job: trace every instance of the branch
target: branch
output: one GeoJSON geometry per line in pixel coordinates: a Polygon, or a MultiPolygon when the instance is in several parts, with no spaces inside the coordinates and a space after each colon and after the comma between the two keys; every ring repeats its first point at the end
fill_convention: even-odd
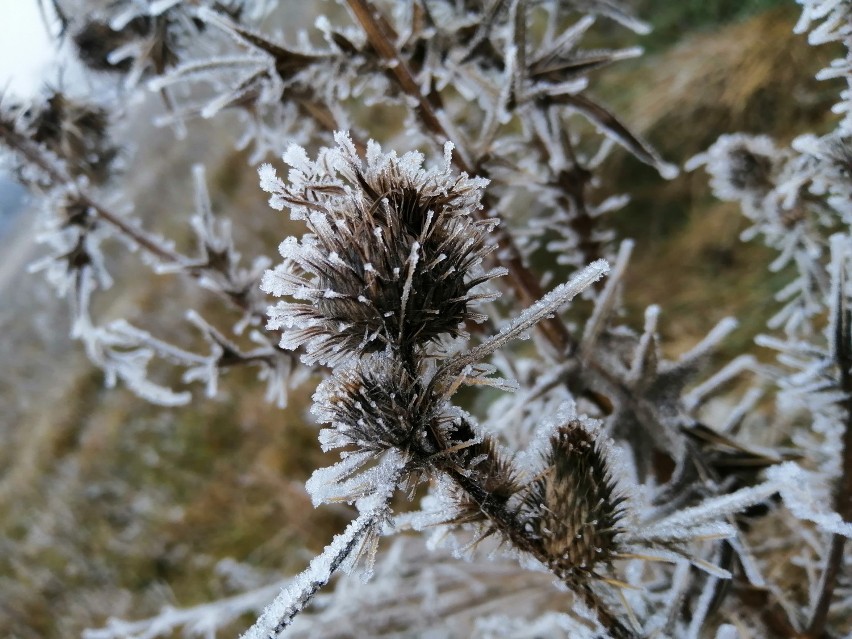
{"type": "MultiPolygon", "coordinates": [[[[121,235],[140,246],[152,256],[165,263],[172,263],[178,265],[190,266],[192,261],[188,257],[168,248],[145,234],[142,230],[131,225],[116,214],[97,202],[87,193],[75,185],[74,190],[78,202],[92,211],[98,219],[112,227],[121,235]]],[[[16,131],[0,119],[0,139],[12,150],[20,154],[26,162],[44,172],[52,183],[58,185],[71,185],[74,181],[61,164],[50,161],[39,146],[16,131]]],[[[253,309],[245,296],[236,291],[218,289],[214,291],[227,300],[235,307],[250,314],[262,324],[266,317],[263,310],[253,309]]],[[[196,280],[201,278],[207,270],[218,271],[204,268],[191,268],[186,271],[196,280]]]]}
{"type": "MultiPolygon", "coordinates": [[[[62,168],[48,161],[37,144],[18,133],[4,122],[0,121],[0,139],[4,140],[9,148],[21,154],[27,162],[44,172],[53,184],[70,185],[74,179],[62,168]]],[[[158,244],[105,208],[97,203],[85,193],[77,190],[80,203],[92,209],[99,218],[115,228],[128,238],[141,246],[158,259],[165,261],[179,262],[185,261],[185,257],[163,246],[158,244]]]]}

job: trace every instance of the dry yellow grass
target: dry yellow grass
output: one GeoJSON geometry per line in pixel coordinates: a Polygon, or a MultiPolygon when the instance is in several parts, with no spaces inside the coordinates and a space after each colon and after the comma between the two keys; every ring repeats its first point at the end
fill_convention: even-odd
{"type": "Polygon", "coordinates": [[[838,98],[838,83],[816,81],[813,75],[839,53],[833,46],[810,47],[805,36],[792,33],[799,12],[796,6],[785,6],[711,32],[692,35],[664,53],[639,59],[635,64],[613,67],[604,90],[619,113],[624,114],[632,126],[645,133],[663,152],[679,162],[705,148],[722,133],[729,131],[764,133],[790,138],[799,132],[830,128],[828,108],[838,98]]]}
{"type": "MultiPolygon", "coordinates": [[[[829,48],[815,48],[792,32],[798,13],[795,7],[782,7],[715,31],[691,36],[667,52],[641,59],[633,68],[615,67],[605,76],[599,89],[625,121],[649,139],[671,161],[681,164],[710,145],[720,134],[738,131],[769,134],[783,143],[801,133],[829,129],[834,118],[829,112],[839,90],[836,83],[818,82],[812,76],[837,53],[829,48]]],[[[724,359],[751,347],[751,341],[777,309],[771,297],[783,285],[785,274],[770,274],[765,268],[774,255],[757,243],[741,244],[739,234],[748,225],[736,206],[717,202],[710,194],[705,173],[699,171],[665,183],[651,170],[624,156],[614,158],[605,181],[614,191],[631,193],[632,203],[615,217],[619,235],[636,239],[636,248],[628,275],[625,296],[634,322],[641,326],[641,314],[649,303],[661,304],[663,311],[661,326],[670,353],[680,352],[696,342],[722,317],[734,314],[740,321],[740,330],[725,344],[724,359]]]]}

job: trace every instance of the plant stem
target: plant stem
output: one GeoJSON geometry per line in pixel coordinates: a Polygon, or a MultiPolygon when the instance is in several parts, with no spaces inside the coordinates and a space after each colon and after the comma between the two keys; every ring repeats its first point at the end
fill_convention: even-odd
{"type": "MultiPolygon", "coordinates": [[[[364,30],[370,43],[380,56],[391,63],[390,70],[402,90],[417,101],[416,112],[425,128],[441,143],[451,139],[437,115],[430,100],[423,94],[408,65],[400,55],[394,42],[395,36],[393,29],[378,9],[368,0],[348,0],[349,6],[364,30]]],[[[501,257],[501,264],[508,269],[512,287],[519,300],[525,306],[529,306],[545,295],[538,279],[524,263],[522,255],[504,225],[499,225],[494,233],[501,257]]],[[[558,315],[540,322],[539,327],[560,359],[577,344],[558,315]]],[[[459,153],[453,154],[453,162],[458,169],[470,175],[481,174],[471,162],[465,149],[459,149],[459,153]]],[[[478,219],[484,219],[495,213],[493,198],[486,194],[483,200],[486,209],[475,212],[478,219]]]]}
{"type": "MultiPolygon", "coordinates": [[[[162,245],[158,244],[105,208],[97,203],[84,192],[75,189],[80,203],[93,210],[98,217],[118,230],[125,236],[141,246],[155,257],[164,261],[180,262],[185,261],[184,257],[162,245]]],[[[18,152],[32,165],[45,172],[53,184],[63,184],[67,185],[73,182],[73,178],[67,173],[47,160],[37,145],[17,132],[5,123],[0,121],[0,137],[6,141],[8,147],[18,152]]]]}
{"type": "MultiPolygon", "coordinates": [[[[834,342],[834,356],[840,379],[840,388],[846,397],[842,404],[846,415],[846,420],[843,440],[841,477],[835,489],[834,509],[844,521],[852,521],[852,331],[849,311],[846,306],[844,294],[845,281],[842,262],[836,277],[840,279],[837,288],[835,335],[831,336],[834,342]]],[[[836,533],[832,536],[826,561],[826,566],[821,578],[818,597],[807,630],[803,636],[806,639],[820,639],[823,635],[833,595],[844,561],[845,537],[836,533]]]]}
{"type": "MultiPolygon", "coordinates": [[[[188,264],[192,261],[185,256],[152,239],[139,229],[128,223],[119,216],[94,200],[89,194],[75,186],[74,195],[79,203],[92,211],[97,218],[115,229],[122,235],[137,244],[154,257],[166,263],[188,264]]],[[[39,146],[16,131],[0,119],[0,139],[11,149],[21,154],[26,162],[44,172],[53,184],[68,185],[73,184],[73,179],[62,167],[48,160],[39,146]]],[[[253,308],[246,296],[236,291],[217,288],[216,292],[226,299],[235,307],[255,317],[262,323],[266,316],[262,309],[253,308]]],[[[202,277],[206,268],[186,270],[195,279],[202,277]]]]}

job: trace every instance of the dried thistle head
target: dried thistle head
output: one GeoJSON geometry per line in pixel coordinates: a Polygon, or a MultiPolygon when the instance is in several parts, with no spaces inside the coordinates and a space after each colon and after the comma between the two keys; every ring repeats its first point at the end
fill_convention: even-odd
{"type": "Polygon", "coordinates": [[[109,133],[109,118],[106,110],[95,105],[75,100],[61,91],[53,91],[42,104],[30,109],[27,130],[32,140],[43,145],[65,161],[68,170],[75,175],[84,175],[97,184],[107,180],[113,163],[118,154],[118,148],[112,144],[109,133]]]}
{"type": "Polygon", "coordinates": [[[572,420],[559,428],[550,441],[550,449],[545,458],[546,468],[529,486],[523,500],[521,511],[524,522],[537,538],[544,556],[549,558],[550,568],[564,578],[580,581],[598,576],[597,566],[611,563],[617,552],[616,536],[621,532],[624,497],[620,495],[609,468],[605,450],[599,434],[589,429],[578,420],[572,420]]]}
{"type": "Polygon", "coordinates": [[[691,159],[687,165],[690,170],[704,164],[711,177],[711,186],[716,196],[721,200],[756,202],[766,196],[775,186],[777,175],[787,158],[769,137],[760,135],[731,134],[722,136],[705,152],[691,159]]]}
{"type": "Polygon", "coordinates": [[[284,159],[292,166],[289,186],[283,183],[268,164],[261,168],[261,186],[271,194],[270,203],[275,209],[288,205],[294,218],[306,220],[310,232],[300,239],[287,238],[279,248],[285,263],[267,273],[262,286],[269,293],[309,302],[303,303],[281,302],[270,311],[270,327],[284,329],[281,345],[285,348],[306,347],[305,362],[334,363],[349,356],[391,349],[406,356],[445,336],[460,336],[465,321],[482,319],[470,307],[493,294],[474,291],[476,287],[503,272],[501,268],[485,274],[480,263],[492,249],[485,241],[494,223],[474,220],[486,180],[454,174],[450,165],[450,144],[445,149],[445,166],[424,170],[422,154],[383,154],[379,145],[371,141],[363,161],[346,134],[337,134],[338,149],[324,149],[316,162],[309,161],[301,149],[291,147],[284,159]]]}
{"type": "Polygon", "coordinates": [[[329,423],[333,428],[323,434],[326,447],[351,447],[361,451],[379,452],[394,449],[421,455],[429,453],[428,430],[441,427],[443,417],[427,395],[419,376],[414,376],[399,362],[385,355],[377,354],[358,361],[353,367],[340,367],[319,385],[314,396],[315,403],[312,411],[321,423],[329,423]]]}

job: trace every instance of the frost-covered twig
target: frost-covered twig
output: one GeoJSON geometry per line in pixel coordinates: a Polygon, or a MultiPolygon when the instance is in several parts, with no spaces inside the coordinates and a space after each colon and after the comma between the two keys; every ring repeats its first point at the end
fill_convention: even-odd
{"type": "Polygon", "coordinates": [[[846,275],[848,267],[849,239],[845,236],[834,236],[832,244],[832,290],[830,310],[831,320],[829,326],[831,351],[839,378],[838,385],[845,398],[841,403],[844,420],[842,427],[841,473],[834,491],[834,509],[841,520],[845,522],[846,534],[833,532],[827,554],[825,566],[820,582],[819,590],[807,629],[807,636],[816,638],[823,634],[835,589],[842,569],[847,538],[852,536],[852,311],[849,307],[846,275]]]}
{"type": "Polygon", "coordinates": [[[182,628],[191,635],[215,637],[218,630],[233,622],[246,613],[259,613],[268,603],[269,599],[286,587],[292,579],[288,578],[234,596],[208,603],[186,608],[165,607],[159,614],[151,618],[134,621],[125,621],[111,618],[103,628],[85,630],[82,639],[153,639],[182,628]]]}
{"type": "MultiPolygon", "coordinates": [[[[274,639],[291,624],[295,616],[307,606],[319,590],[326,585],[338,569],[345,567],[347,571],[351,570],[363,546],[373,544],[381,526],[388,515],[388,501],[392,495],[392,490],[390,494],[379,493],[376,497],[365,501],[361,506],[363,512],[349,524],[344,532],[336,536],[323,552],[312,560],[310,566],[281,591],[274,601],[266,607],[256,622],[241,638],[245,639],[274,639]]],[[[368,552],[372,555],[376,551],[368,552]]]]}

